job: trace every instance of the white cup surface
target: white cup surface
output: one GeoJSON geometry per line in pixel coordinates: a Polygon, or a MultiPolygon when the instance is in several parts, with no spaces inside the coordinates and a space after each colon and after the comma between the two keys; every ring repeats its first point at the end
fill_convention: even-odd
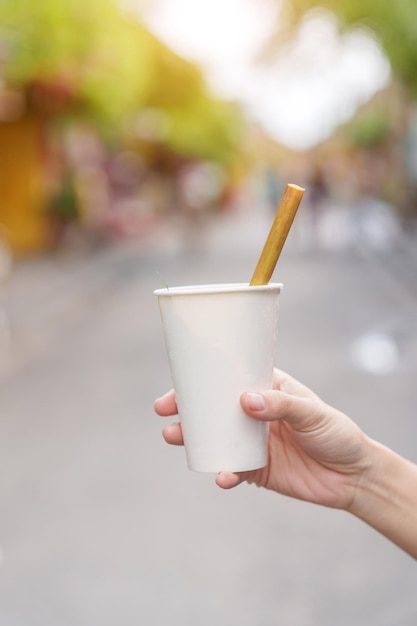
{"type": "Polygon", "coordinates": [[[279,296],[283,285],[279,283],[257,286],[235,284],[199,285],[159,289],[154,292],[158,298],[173,383],[176,394],[188,465],[191,470],[204,472],[245,471],[265,466],[267,459],[268,424],[254,420],[247,416],[240,407],[240,396],[243,391],[271,389],[276,341],[279,296]]]}

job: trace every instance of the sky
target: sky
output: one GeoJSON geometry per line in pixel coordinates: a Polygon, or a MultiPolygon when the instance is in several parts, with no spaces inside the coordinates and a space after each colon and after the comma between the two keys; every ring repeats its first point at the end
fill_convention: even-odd
{"type": "Polygon", "coordinates": [[[390,76],[389,65],[375,41],[363,31],[340,36],[332,18],[314,15],[304,24],[294,45],[279,59],[261,65],[258,52],[276,27],[279,16],[277,10],[278,3],[273,0],[140,0],[124,0],[125,4],[141,9],[141,15],[149,29],[178,54],[198,64],[202,69],[214,93],[222,97],[239,101],[251,117],[261,124],[274,139],[293,149],[305,149],[315,145],[328,136],[338,124],[350,118],[358,106],[387,84],[390,76]]]}

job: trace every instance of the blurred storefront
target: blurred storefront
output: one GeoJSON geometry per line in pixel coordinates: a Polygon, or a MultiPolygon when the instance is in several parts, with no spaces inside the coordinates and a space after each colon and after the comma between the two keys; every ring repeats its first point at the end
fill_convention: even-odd
{"type": "Polygon", "coordinates": [[[215,99],[210,93],[199,69],[172,52],[112,0],[95,1],[84,7],[76,0],[71,0],[58,8],[54,2],[32,3],[28,0],[16,6],[9,0],[0,7],[0,233],[16,255],[35,253],[60,244],[67,231],[81,229],[91,234],[107,229],[110,234],[135,231],[135,222],[146,223],[151,217],[175,206],[175,184],[184,168],[201,162],[228,169],[236,152],[239,133],[239,115],[235,105],[215,99]]]}
{"type": "MultiPolygon", "coordinates": [[[[33,115],[26,114],[21,117],[0,122],[0,209],[1,238],[17,253],[28,252],[34,252],[44,248],[48,242],[48,235],[43,213],[44,199],[43,144],[43,124],[41,120],[33,115]]],[[[4,115],[4,96],[2,111],[4,115]]],[[[0,93],[0,108],[2,102],[0,93]]]]}

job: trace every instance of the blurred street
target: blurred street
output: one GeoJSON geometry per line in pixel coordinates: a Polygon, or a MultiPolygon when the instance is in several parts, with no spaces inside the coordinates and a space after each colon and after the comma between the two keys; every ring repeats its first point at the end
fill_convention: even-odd
{"type": "MultiPolygon", "coordinates": [[[[174,221],[163,221],[144,240],[124,242],[73,257],[69,254],[17,264],[1,293],[2,310],[0,382],[0,626],[196,626],[415,626],[417,621],[416,562],[350,515],[301,503],[245,485],[226,493],[215,486],[213,476],[188,472],[183,450],[166,446],[160,435],[163,420],[153,415],[152,401],[171,386],[157,303],[151,291],[161,286],[161,276],[169,285],[208,282],[243,282],[249,280],[273,217],[265,211],[256,216],[246,212],[215,217],[204,233],[183,232],[174,221]]],[[[351,415],[370,435],[417,462],[417,321],[417,241],[401,238],[387,247],[307,245],[301,217],[289,239],[274,276],[285,284],[281,302],[277,364],[313,388],[323,398],[351,415]]]]}

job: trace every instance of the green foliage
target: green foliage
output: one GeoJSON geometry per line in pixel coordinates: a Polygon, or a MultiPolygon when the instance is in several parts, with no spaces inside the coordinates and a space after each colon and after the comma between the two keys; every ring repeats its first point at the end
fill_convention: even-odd
{"type": "Polygon", "coordinates": [[[225,164],[233,157],[235,147],[240,128],[233,107],[226,104],[214,101],[202,94],[198,94],[183,107],[176,106],[166,107],[171,122],[168,134],[167,141],[171,149],[181,154],[188,155],[198,158],[207,158],[225,164]]]}
{"type": "Polygon", "coordinates": [[[389,137],[389,124],[387,118],[383,115],[374,111],[368,111],[357,115],[345,128],[355,144],[360,147],[369,148],[379,147],[389,137]]]}
{"type": "Polygon", "coordinates": [[[226,102],[215,99],[208,91],[201,73],[197,67],[174,54],[159,42],[158,54],[153,57],[152,78],[146,102],[147,106],[164,112],[168,121],[165,137],[166,144],[174,151],[184,155],[213,160],[226,164],[234,154],[236,143],[240,130],[240,117],[235,106],[226,102]]]}
{"type": "Polygon", "coordinates": [[[411,96],[417,97],[417,0],[286,0],[286,15],[289,34],[298,26],[300,22],[311,9],[320,7],[329,10],[336,15],[342,28],[357,27],[364,27],[370,29],[378,39],[390,62],[394,74],[404,85],[409,91],[411,96]]]}
{"type": "Polygon", "coordinates": [[[138,26],[134,30],[113,0],[67,0],[63,1],[49,0],[0,0],[0,36],[7,44],[6,78],[16,85],[23,85],[40,80],[62,85],[93,110],[97,116],[111,123],[115,121],[134,106],[138,106],[145,95],[148,81],[146,40],[138,26]]]}
{"type": "Polygon", "coordinates": [[[6,52],[4,70],[6,79],[12,84],[23,87],[39,82],[61,88],[72,97],[79,111],[92,117],[107,135],[119,132],[128,120],[133,118],[143,109],[153,109],[164,114],[169,123],[164,139],[170,148],[183,154],[225,162],[233,152],[237,133],[236,112],[231,110],[230,106],[213,98],[208,92],[201,73],[195,66],[174,54],[138,22],[128,18],[115,0],[0,0],[0,45],[6,52]]]}

